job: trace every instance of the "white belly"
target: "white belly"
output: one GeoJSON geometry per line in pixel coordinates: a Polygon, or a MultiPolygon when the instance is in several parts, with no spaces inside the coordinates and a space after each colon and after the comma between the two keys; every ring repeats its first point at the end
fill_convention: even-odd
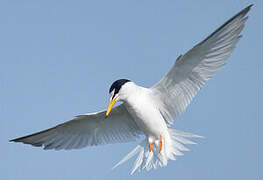
{"type": "Polygon", "coordinates": [[[148,95],[147,93],[143,94],[143,93],[136,96],[132,96],[127,102],[123,102],[128,111],[134,119],[137,124],[139,127],[144,133],[148,138],[159,139],[160,135],[167,131],[167,126],[161,114],[154,104],[152,100],[148,95]]]}

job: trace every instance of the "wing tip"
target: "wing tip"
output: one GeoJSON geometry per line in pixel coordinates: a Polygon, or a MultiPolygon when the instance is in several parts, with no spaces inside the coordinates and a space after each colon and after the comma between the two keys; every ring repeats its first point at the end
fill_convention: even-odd
{"type": "Polygon", "coordinates": [[[254,6],[254,4],[251,4],[245,8],[249,9],[254,6]]]}
{"type": "Polygon", "coordinates": [[[232,19],[234,19],[234,18],[239,16],[242,15],[243,17],[249,12],[251,8],[254,4],[251,4],[245,8],[235,15],[232,19]]]}
{"type": "Polygon", "coordinates": [[[9,142],[23,142],[21,140],[24,138],[22,137],[18,138],[17,138],[9,140],[9,142]]]}
{"type": "Polygon", "coordinates": [[[249,12],[251,8],[254,4],[250,4],[250,5],[243,9],[239,12],[236,14],[222,25],[218,28],[211,34],[200,43],[197,45],[195,46],[197,46],[205,42],[209,39],[215,34],[225,27],[227,25],[233,21],[235,19],[239,17],[241,19],[247,18],[246,19],[246,21],[248,16],[246,16],[248,12],[249,12]]]}
{"type": "Polygon", "coordinates": [[[251,4],[245,8],[244,9],[240,11],[241,12],[236,15],[237,16],[241,14],[244,16],[247,14],[254,5],[255,4],[251,4]]]}
{"type": "Polygon", "coordinates": [[[56,128],[57,127],[52,127],[54,128],[50,128],[39,132],[28,135],[13,139],[9,140],[9,142],[21,142],[26,144],[30,144],[32,143],[27,143],[26,139],[27,139],[34,136],[44,133],[45,133],[52,130],[56,128]]]}

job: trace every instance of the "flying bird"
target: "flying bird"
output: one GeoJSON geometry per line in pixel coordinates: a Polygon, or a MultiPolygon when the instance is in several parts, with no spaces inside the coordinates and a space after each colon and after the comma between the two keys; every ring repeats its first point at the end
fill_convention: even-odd
{"type": "Polygon", "coordinates": [[[137,154],[138,156],[131,171],[131,175],[137,170],[149,170],[154,168],[167,166],[168,160],[174,160],[188,150],[186,144],[196,144],[191,140],[200,136],[171,128],[175,117],[185,110],[200,89],[205,83],[209,79],[224,65],[242,36],[240,35],[248,18],[246,15],[252,6],[250,5],[231,18],[209,36],[186,53],[178,57],[170,71],[156,84],[150,88],[142,87],[127,79],[119,79],[112,84],[109,90],[110,98],[110,102],[107,110],[90,114],[80,115],[71,120],[46,130],[12,140],[14,142],[20,142],[47,149],[53,149],[57,150],[66,149],[66,150],[83,148],[87,146],[92,146],[113,143],[122,143],[137,140],[140,136],[145,136],[144,140],[119,162],[113,167],[115,168],[137,154]],[[118,101],[124,102],[118,106],[114,107],[114,104],[118,101]]]}

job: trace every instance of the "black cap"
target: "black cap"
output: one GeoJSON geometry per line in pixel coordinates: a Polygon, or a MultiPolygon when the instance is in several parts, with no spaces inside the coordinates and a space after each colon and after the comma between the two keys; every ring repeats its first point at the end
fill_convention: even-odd
{"type": "Polygon", "coordinates": [[[118,79],[120,80],[116,80],[111,86],[109,90],[109,94],[110,93],[114,90],[115,90],[114,92],[113,99],[114,97],[117,93],[118,93],[121,88],[125,83],[130,82],[130,80],[126,79],[118,79]]]}

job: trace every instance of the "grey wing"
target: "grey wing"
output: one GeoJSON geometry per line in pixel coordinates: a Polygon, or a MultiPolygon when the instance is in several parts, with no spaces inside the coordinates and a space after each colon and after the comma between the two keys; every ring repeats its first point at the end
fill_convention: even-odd
{"type": "Polygon", "coordinates": [[[160,107],[159,108],[165,118],[166,122],[170,125],[173,121],[174,117],[184,111],[200,89],[205,83],[209,79],[224,65],[234,49],[241,36],[240,34],[244,26],[247,19],[246,15],[250,9],[252,4],[237,14],[220,27],[203,41],[195,46],[185,54],[178,57],[174,65],[167,75],[162,78],[158,83],[151,88],[153,91],[160,107]]]}
{"type": "Polygon", "coordinates": [[[58,150],[63,149],[75,149],[82,148],[88,146],[92,146],[96,145],[112,143],[125,142],[132,141],[138,138],[142,133],[124,106],[123,104],[112,109],[111,114],[105,119],[106,113],[105,111],[96,113],[78,116],[74,119],[54,127],[34,134],[19,138],[10,140],[16,142],[22,142],[26,144],[30,144],[34,146],[42,146],[46,149],[54,149],[58,150]]]}

